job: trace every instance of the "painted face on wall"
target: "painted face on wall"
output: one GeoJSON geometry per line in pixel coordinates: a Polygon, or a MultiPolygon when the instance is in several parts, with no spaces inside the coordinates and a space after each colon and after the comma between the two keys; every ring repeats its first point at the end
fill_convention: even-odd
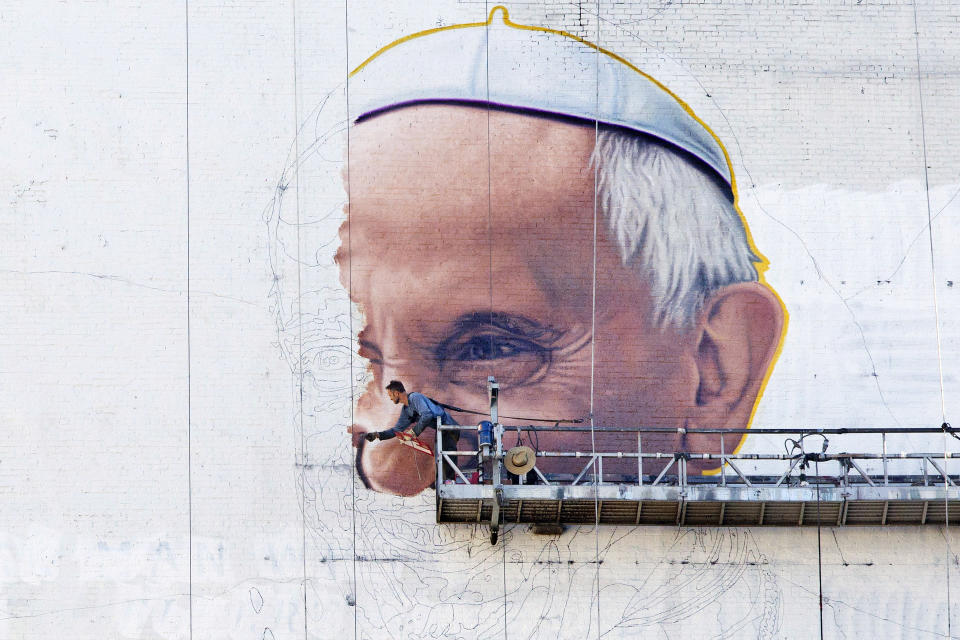
{"type": "MultiPolygon", "coordinates": [[[[449,105],[418,105],[387,112],[355,126],[351,134],[349,156],[349,217],[341,228],[342,245],[337,255],[342,281],[364,316],[359,355],[371,361],[373,380],[359,400],[354,433],[387,428],[396,419],[396,409],[383,387],[391,378],[449,404],[482,411],[487,407],[486,380],[492,374],[501,385],[500,415],[550,419],[593,417],[596,426],[647,427],[745,426],[772,353],[772,346],[741,344],[744,349],[765,347],[763,373],[732,391],[730,379],[752,375],[750,358],[724,362],[715,337],[735,324],[740,332],[750,330],[742,315],[755,316],[760,305],[769,316],[771,292],[756,283],[731,286],[726,305],[716,307],[693,329],[655,328],[649,287],[640,274],[624,265],[601,212],[595,215],[594,172],[590,162],[595,140],[594,127],[523,114],[449,105]],[[711,332],[710,314],[722,321],[711,332]]],[[[389,440],[366,448],[362,465],[373,488],[401,494],[417,493],[432,482],[434,460],[389,440]]],[[[711,449],[705,437],[668,434],[644,437],[644,450],[711,449]]],[[[540,451],[592,451],[590,434],[541,434],[537,444],[540,451]]],[[[598,451],[637,451],[635,434],[606,434],[595,442],[598,451]]],[[[575,465],[539,463],[545,471],[580,471],[582,460],[575,465]]],[[[636,473],[635,460],[622,468],[636,473]]],[[[480,418],[462,417],[466,425],[480,418]]]]}

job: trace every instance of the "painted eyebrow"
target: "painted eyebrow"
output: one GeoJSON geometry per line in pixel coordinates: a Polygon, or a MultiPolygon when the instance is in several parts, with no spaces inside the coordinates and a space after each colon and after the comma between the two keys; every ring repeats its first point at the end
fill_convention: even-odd
{"type": "Polygon", "coordinates": [[[365,351],[369,352],[372,357],[366,357],[366,359],[372,363],[383,363],[383,355],[381,349],[376,343],[360,337],[358,340],[358,351],[362,352],[365,351]]]}

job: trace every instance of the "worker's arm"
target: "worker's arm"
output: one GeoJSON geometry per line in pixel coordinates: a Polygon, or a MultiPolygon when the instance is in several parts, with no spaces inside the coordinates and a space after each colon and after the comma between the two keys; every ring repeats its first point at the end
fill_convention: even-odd
{"type": "Polygon", "coordinates": [[[436,419],[438,415],[436,412],[436,406],[431,403],[423,394],[418,393],[409,395],[409,401],[419,416],[419,418],[413,428],[414,433],[417,437],[428,427],[432,427],[436,426],[436,419]]]}
{"type": "Polygon", "coordinates": [[[375,439],[380,440],[388,440],[394,438],[398,432],[408,429],[412,422],[406,411],[402,411],[394,427],[385,431],[375,432],[375,438],[370,437],[374,432],[368,435],[367,439],[371,440],[375,439]]]}

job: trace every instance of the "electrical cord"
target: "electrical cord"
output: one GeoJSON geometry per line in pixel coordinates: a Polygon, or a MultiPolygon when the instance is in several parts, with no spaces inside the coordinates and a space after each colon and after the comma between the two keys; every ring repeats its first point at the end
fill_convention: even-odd
{"type": "Polygon", "coordinates": [[[798,439],[787,438],[784,442],[785,452],[792,457],[797,457],[797,455],[806,455],[803,445],[804,439],[810,436],[818,436],[823,438],[823,441],[821,453],[826,453],[827,449],[829,445],[829,441],[824,434],[816,433],[809,433],[801,435],[798,439]],[[800,450],[800,454],[793,454],[798,449],[800,450]],[[788,444],[793,444],[789,448],[788,444]]]}
{"type": "Polygon", "coordinates": [[[956,432],[951,425],[947,422],[943,422],[941,425],[941,429],[946,433],[950,435],[955,439],[960,440],[960,436],[958,436],[956,432]]]}
{"type": "MultiPolygon", "coordinates": [[[[573,419],[537,418],[523,417],[503,415],[502,418],[517,420],[521,420],[533,422],[552,422],[558,425],[561,423],[578,424],[585,422],[585,419],[573,419]]],[[[487,416],[490,412],[482,412],[465,409],[452,405],[440,402],[430,397],[431,402],[445,409],[466,414],[487,416]]]]}

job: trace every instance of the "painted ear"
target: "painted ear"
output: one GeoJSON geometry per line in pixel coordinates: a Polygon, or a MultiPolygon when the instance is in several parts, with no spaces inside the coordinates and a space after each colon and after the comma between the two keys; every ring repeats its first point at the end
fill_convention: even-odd
{"type": "Polygon", "coordinates": [[[784,312],[781,302],[769,288],[759,283],[739,283],[719,289],[706,302],[697,327],[698,337],[695,358],[699,378],[696,399],[699,427],[742,428],[747,426],[762,385],[778,349],[784,328],[784,312]]]}

